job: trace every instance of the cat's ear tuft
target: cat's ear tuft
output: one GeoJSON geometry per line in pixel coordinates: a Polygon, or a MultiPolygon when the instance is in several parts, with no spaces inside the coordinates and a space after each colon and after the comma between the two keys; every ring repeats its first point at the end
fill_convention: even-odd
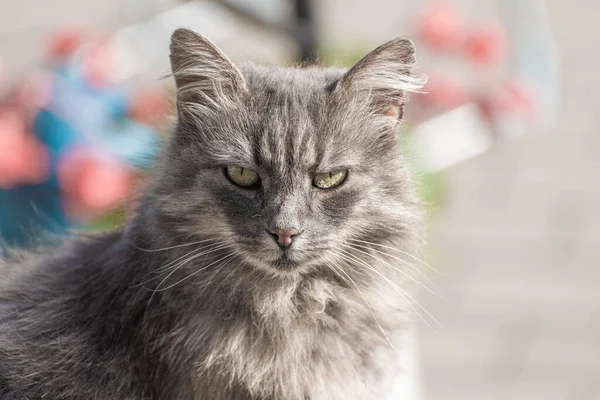
{"type": "Polygon", "coordinates": [[[398,120],[402,118],[407,92],[416,91],[422,88],[425,82],[424,78],[413,76],[416,59],[414,42],[407,38],[397,38],[386,43],[372,51],[363,58],[346,73],[338,83],[336,90],[340,95],[356,104],[367,104],[374,113],[398,120]]]}
{"type": "Polygon", "coordinates": [[[224,107],[230,104],[242,93],[246,91],[245,82],[240,72],[218,47],[203,36],[191,30],[180,28],[171,35],[170,54],[171,67],[177,89],[177,99],[179,112],[192,111],[212,110],[224,107]]]}

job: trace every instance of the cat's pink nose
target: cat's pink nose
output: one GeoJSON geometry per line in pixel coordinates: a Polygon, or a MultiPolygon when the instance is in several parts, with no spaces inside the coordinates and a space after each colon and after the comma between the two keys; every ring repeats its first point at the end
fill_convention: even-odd
{"type": "Polygon", "coordinates": [[[300,233],[296,229],[292,228],[276,228],[269,231],[272,232],[271,233],[276,240],[278,244],[281,248],[285,248],[289,247],[292,243],[292,238],[300,233]]]}

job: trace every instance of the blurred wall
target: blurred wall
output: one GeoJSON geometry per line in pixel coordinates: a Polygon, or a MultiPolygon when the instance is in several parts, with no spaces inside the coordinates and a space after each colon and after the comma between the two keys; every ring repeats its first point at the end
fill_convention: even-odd
{"type": "Polygon", "coordinates": [[[43,50],[43,36],[54,27],[75,22],[87,23],[105,29],[113,29],[120,26],[124,23],[120,6],[121,0],[0,0],[0,61],[9,74],[18,72],[23,68],[31,68],[32,61],[38,60],[43,50]]]}

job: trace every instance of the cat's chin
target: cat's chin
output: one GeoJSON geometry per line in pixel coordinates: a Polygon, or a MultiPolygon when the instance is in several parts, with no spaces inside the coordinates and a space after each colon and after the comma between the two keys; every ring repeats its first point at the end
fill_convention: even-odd
{"type": "Polygon", "coordinates": [[[297,268],[303,264],[293,257],[291,257],[286,251],[278,258],[273,262],[273,267],[282,270],[294,270],[299,269],[297,268]]]}
{"type": "Polygon", "coordinates": [[[257,258],[255,253],[246,260],[252,265],[261,270],[270,274],[285,276],[300,274],[307,271],[310,268],[315,265],[315,259],[295,252],[286,252],[288,251],[277,254],[271,254],[264,258],[257,258]]]}

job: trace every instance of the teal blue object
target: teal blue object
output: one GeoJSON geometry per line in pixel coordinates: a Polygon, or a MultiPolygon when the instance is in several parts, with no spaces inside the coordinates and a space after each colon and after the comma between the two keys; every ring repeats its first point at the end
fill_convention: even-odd
{"type": "Polygon", "coordinates": [[[8,190],[0,189],[0,249],[5,246],[12,247],[27,247],[34,243],[39,242],[40,238],[50,235],[54,236],[66,233],[75,224],[65,216],[60,203],[60,193],[58,188],[50,184],[45,183],[40,185],[27,185],[8,190]]]}
{"type": "Polygon", "coordinates": [[[122,121],[110,122],[106,129],[106,143],[111,154],[122,160],[126,160],[134,169],[143,170],[148,169],[152,164],[161,144],[161,140],[155,131],[130,119],[123,119],[122,121]]]}
{"type": "Polygon", "coordinates": [[[71,64],[55,70],[55,77],[49,106],[39,111],[33,120],[33,131],[35,135],[49,151],[50,159],[50,178],[40,185],[24,185],[9,189],[0,189],[0,249],[4,246],[26,247],[50,234],[54,237],[68,232],[76,224],[66,214],[62,206],[61,192],[57,176],[57,168],[62,157],[71,150],[77,147],[89,147],[102,156],[118,159],[134,168],[141,171],[150,167],[160,147],[160,137],[153,129],[127,118],[128,99],[125,91],[119,86],[98,88],[90,86],[81,76],[78,65],[71,64]]]}

